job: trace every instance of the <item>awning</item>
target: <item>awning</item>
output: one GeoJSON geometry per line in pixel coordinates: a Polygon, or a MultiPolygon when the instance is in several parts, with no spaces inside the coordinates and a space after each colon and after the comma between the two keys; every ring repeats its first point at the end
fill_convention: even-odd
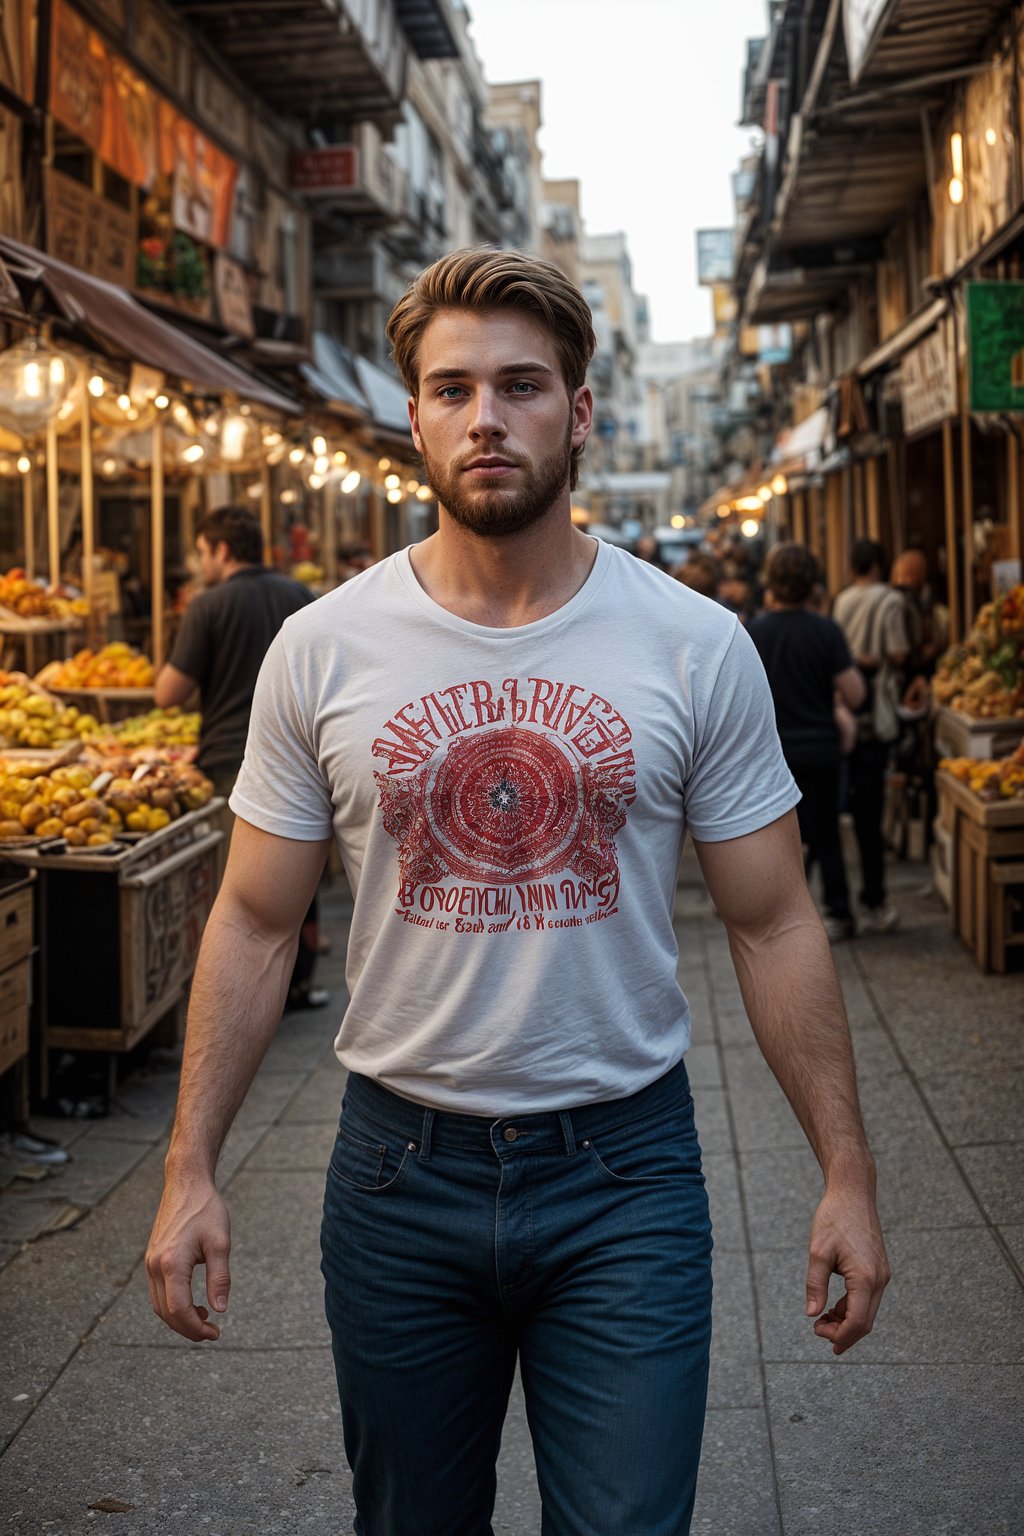
{"type": "Polygon", "coordinates": [[[771,457],[772,466],[786,465],[791,473],[805,473],[819,466],[823,447],[829,426],[830,414],[827,407],[821,407],[797,425],[785,429],[778,435],[771,457]]]}
{"type": "Polygon", "coordinates": [[[947,301],[943,298],[935,300],[925,308],[905,322],[895,334],[878,347],[858,364],[856,371],[859,377],[864,378],[897,361],[941,320],[948,311],[947,301]]]}
{"type": "Polygon", "coordinates": [[[585,477],[585,489],[611,495],[633,496],[652,495],[671,490],[671,473],[663,471],[622,472],[598,472],[585,477]]]}
{"type": "Polygon", "coordinates": [[[363,357],[356,355],[354,361],[359,384],[368,404],[374,424],[388,431],[412,438],[408,409],[408,394],[400,381],[363,357]]]}
{"type": "Polygon", "coordinates": [[[298,402],[233,364],[171,324],[150,312],[123,288],[84,273],[35,249],[0,235],[0,258],[17,284],[41,287],[59,315],[90,333],[109,354],[147,365],[201,389],[231,394],[292,416],[301,410],[298,402]]]}
{"type": "Polygon", "coordinates": [[[360,385],[353,355],[347,348],[324,332],[314,332],[311,343],[312,361],[300,364],[299,371],[305,382],[328,405],[362,417],[369,415],[369,406],[360,385]]]}

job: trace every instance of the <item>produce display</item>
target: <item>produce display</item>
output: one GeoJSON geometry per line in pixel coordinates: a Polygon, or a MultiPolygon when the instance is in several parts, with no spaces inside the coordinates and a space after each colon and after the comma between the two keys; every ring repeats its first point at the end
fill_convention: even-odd
{"type": "Polygon", "coordinates": [[[28,577],[24,569],[15,567],[0,577],[0,606],[26,619],[69,620],[76,622],[88,615],[89,607],[85,599],[68,597],[61,589],[53,590],[28,577]]]}
{"type": "Polygon", "coordinates": [[[40,765],[20,764],[14,768],[0,766],[0,842],[31,837],[64,839],[71,848],[104,846],[125,833],[146,833],[160,830],[187,811],[202,808],[213,796],[213,785],[199,770],[187,765],[152,765],[140,779],[133,776],[138,771],[130,761],[119,761],[100,775],[88,764],[76,763],[47,770],[40,765]]]}
{"type": "Polygon", "coordinates": [[[963,758],[941,759],[939,766],[968,787],[983,800],[992,801],[1024,797],[1024,743],[1010,756],[1000,760],[963,758]]]}
{"type": "Polygon", "coordinates": [[[939,660],[932,685],[935,700],[976,719],[1000,719],[1024,715],[1024,585],[1018,585],[980,610],[973,628],[963,644],[951,647],[939,660]]]}
{"type": "Polygon", "coordinates": [[[33,684],[24,674],[0,672],[0,747],[48,749],[86,740],[101,730],[98,721],[90,714],[80,711],[75,707],[66,707],[33,684]]]}
{"type": "Polygon", "coordinates": [[[202,716],[199,712],[184,712],[178,708],[159,709],[155,708],[146,713],[131,717],[103,728],[103,735],[89,744],[99,751],[110,754],[124,754],[140,749],[156,749],[173,757],[182,756],[179,749],[194,748],[198,745],[202,716]]]}
{"type": "Polygon", "coordinates": [[[150,688],[154,681],[154,668],[149,658],[123,642],[112,642],[96,652],[88,648],[80,650],[64,662],[55,661],[43,668],[35,679],[40,686],[63,690],[137,688],[150,688]]]}

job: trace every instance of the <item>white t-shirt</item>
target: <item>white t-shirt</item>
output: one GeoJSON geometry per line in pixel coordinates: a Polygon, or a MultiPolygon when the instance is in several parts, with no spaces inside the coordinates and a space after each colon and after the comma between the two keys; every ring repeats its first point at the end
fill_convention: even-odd
{"type": "Polygon", "coordinates": [[[244,762],[230,804],[236,814],[269,833],[297,840],[337,839],[355,900],[346,970],[351,999],[335,1043],[341,1064],[424,1106],[496,1117],[619,1098],[644,1088],[681,1059],[690,1042],[690,1011],[676,978],[678,953],[671,920],[685,827],[699,840],[725,840],[753,832],[788,812],[800,798],[781,754],[768,684],[754,646],[730,613],[633,557],[602,542],[587,583],[562,609],[522,628],[489,628],[461,619],[435,603],[418,583],[406,549],[287,619],[267,654],[256,691],[244,762]]]}

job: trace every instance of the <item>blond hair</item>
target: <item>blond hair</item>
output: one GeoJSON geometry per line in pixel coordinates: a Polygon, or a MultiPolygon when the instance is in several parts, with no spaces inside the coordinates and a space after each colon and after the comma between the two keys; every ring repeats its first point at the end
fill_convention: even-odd
{"type": "MultiPolygon", "coordinates": [[[[410,395],[417,398],[419,349],[424,330],[440,311],[462,309],[477,312],[515,308],[538,321],[550,335],[558,353],[569,399],[585,382],[587,369],[596,347],[591,311],[579,289],[552,263],[519,251],[479,247],[462,249],[446,255],[421,272],[395,306],[385,328],[392,355],[410,395]]],[[[570,488],[576,488],[583,445],[571,451],[570,488]]]]}

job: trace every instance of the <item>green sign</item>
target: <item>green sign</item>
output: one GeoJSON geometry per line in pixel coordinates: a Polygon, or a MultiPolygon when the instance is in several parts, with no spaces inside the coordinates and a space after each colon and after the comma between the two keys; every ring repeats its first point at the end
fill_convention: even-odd
{"type": "Polygon", "coordinates": [[[1024,282],[1017,281],[969,282],[966,289],[969,360],[969,409],[973,412],[1024,412],[1024,282]]]}

